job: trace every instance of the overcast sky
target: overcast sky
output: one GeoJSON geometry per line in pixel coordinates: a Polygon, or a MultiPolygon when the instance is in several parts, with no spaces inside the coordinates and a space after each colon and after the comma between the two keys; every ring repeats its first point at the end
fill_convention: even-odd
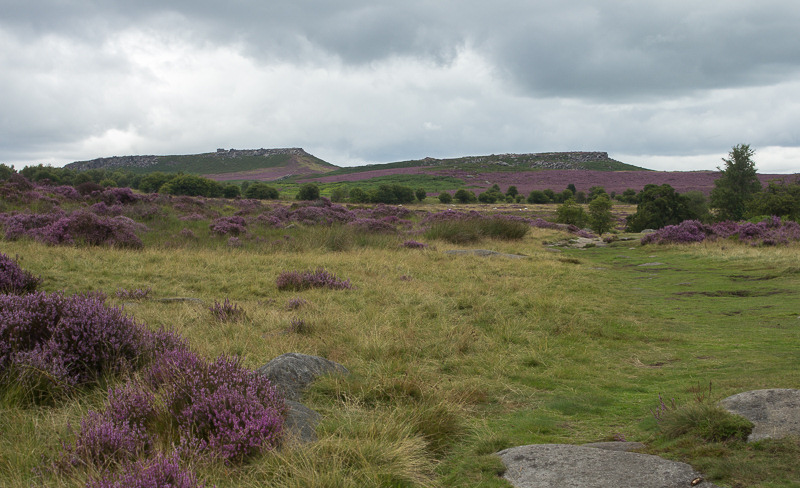
{"type": "Polygon", "coordinates": [[[203,153],[222,148],[301,147],[322,159],[343,166],[432,157],[555,151],[605,151],[621,161],[661,170],[715,169],[734,144],[750,143],[759,173],[800,173],[800,3],[795,0],[393,0],[135,0],[0,0],[0,162],[17,165],[63,163],[114,155],[203,153]]]}

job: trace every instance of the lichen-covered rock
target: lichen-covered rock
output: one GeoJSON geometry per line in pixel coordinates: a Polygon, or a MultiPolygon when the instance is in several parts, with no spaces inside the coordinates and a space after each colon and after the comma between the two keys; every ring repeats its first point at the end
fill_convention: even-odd
{"type": "Polygon", "coordinates": [[[334,373],[349,374],[348,370],[342,365],[321,357],[297,353],[286,353],[274,359],[257,370],[259,374],[265,375],[278,390],[282,392],[287,400],[299,401],[303,393],[317,377],[321,375],[334,373]]]}
{"type": "Polygon", "coordinates": [[[743,416],[755,425],[748,439],[748,442],[769,438],[779,439],[791,435],[800,435],[800,389],[765,389],[745,392],[734,395],[722,400],[720,404],[723,408],[734,414],[743,416]]]}

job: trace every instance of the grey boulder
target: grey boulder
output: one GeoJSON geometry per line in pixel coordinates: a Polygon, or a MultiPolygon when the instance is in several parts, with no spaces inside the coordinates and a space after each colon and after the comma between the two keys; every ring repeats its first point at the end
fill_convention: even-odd
{"type": "Polygon", "coordinates": [[[342,365],[321,357],[297,353],[286,353],[274,359],[256,371],[260,374],[266,376],[277,389],[284,394],[286,400],[299,401],[303,393],[317,377],[321,375],[334,373],[349,374],[348,370],[342,365]]]}
{"type": "Polygon", "coordinates": [[[717,486],[703,480],[703,476],[687,464],[668,460],[655,456],[636,453],[580,446],[556,444],[542,444],[516,447],[500,451],[498,454],[507,468],[504,478],[517,488],[615,488],[626,487],[649,488],[681,488],[692,487],[709,488],[717,486]]]}
{"type": "Polygon", "coordinates": [[[734,395],[722,400],[720,404],[723,408],[732,413],[744,417],[755,425],[748,439],[748,442],[769,438],[777,439],[792,435],[800,435],[800,390],[794,389],[765,389],[745,392],[734,395]]]}

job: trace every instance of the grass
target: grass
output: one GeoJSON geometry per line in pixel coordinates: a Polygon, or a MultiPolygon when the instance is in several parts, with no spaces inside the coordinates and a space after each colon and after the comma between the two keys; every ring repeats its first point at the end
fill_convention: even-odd
{"type": "MultiPolygon", "coordinates": [[[[240,248],[227,248],[224,238],[210,238],[205,223],[192,243],[152,237],[141,251],[46,246],[27,241],[2,242],[2,253],[20,256],[20,266],[43,278],[43,290],[73,293],[100,290],[151,328],[164,325],[178,329],[201,355],[211,358],[223,353],[240,355],[246,366],[256,368],[286,351],[320,355],[344,364],[353,374],[319,380],[303,401],[323,415],[318,443],[267,453],[238,468],[212,464],[195,467],[207,484],[222,487],[275,486],[509,486],[498,476],[504,469],[493,453],[516,445],[556,442],[573,444],[618,438],[645,442],[653,453],[691,463],[720,486],[795,487],[800,481],[798,439],[747,444],[735,439],[704,439],[691,429],[667,435],[652,414],[660,393],[681,408],[694,405],[699,385],[713,384],[707,402],[750,389],[796,386],[800,381],[796,357],[798,306],[794,298],[800,285],[796,248],[755,248],[728,243],[642,247],[627,240],[584,250],[549,251],[541,244],[563,238],[558,232],[536,229],[517,240],[482,240],[479,247],[528,256],[524,261],[442,254],[456,245],[431,237],[425,250],[400,249],[401,236],[359,236],[342,227],[260,231],[267,242],[291,234],[290,244],[272,245],[247,242],[240,248]],[[352,282],[354,290],[313,289],[290,293],[278,291],[275,280],[282,271],[322,268],[352,282]],[[216,321],[208,307],[227,298],[245,310],[239,321],[216,321]],[[147,299],[132,302],[114,298],[115,290],[152,287],[147,299]],[[287,326],[298,320],[314,325],[301,333],[287,333],[287,326]],[[203,302],[163,302],[167,297],[192,297],[203,302]],[[286,307],[294,297],[307,301],[301,308],[286,307]]],[[[0,486],[83,486],[85,475],[63,476],[32,471],[51,458],[87,409],[101,406],[105,392],[92,389],[47,409],[0,405],[0,486]]],[[[166,220],[160,233],[174,234],[177,223],[166,220]]],[[[697,415],[676,422],[683,427],[697,415]]]]}

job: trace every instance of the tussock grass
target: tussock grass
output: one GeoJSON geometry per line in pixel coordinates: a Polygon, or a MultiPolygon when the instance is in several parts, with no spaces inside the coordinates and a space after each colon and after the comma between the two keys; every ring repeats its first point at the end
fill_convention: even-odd
{"type": "MultiPolygon", "coordinates": [[[[316,383],[303,402],[323,415],[318,444],[294,445],[258,457],[243,467],[196,466],[205,482],[223,487],[298,486],[505,486],[498,476],[504,469],[493,453],[509,446],[543,442],[579,443],[620,437],[647,442],[653,452],[689,461],[725,485],[778,486],[800,482],[794,463],[798,449],[795,441],[749,445],[736,441],[708,442],[684,433],[669,440],[650,413],[660,393],[671,392],[680,404],[691,403],[697,381],[714,383],[713,400],[751,388],[795,387],[800,381],[795,352],[798,306],[784,295],[712,297],[679,292],[743,289],[742,278],[773,277],[746,281],[748,290],[798,289],[797,248],[755,248],[729,243],[706,243],[688,246],[644,246],[622,241],[606,248],[547,252],[541,244],[561,236],[553,231],[533,228],[519,240],[481,240],[480,247],[529,257],[519,260],[442,254],[457,245],[441,241],[425,250],[399,248],[404,237],[390,234],[360,235],[343,228],[298,228],[260,231],[265,242],[246,241],[238,248],[228,248],[223,239],[207,239],[208,229],[196,228],[197,240],[153,243],[138,251],[44,246],[28,241],[2,242],[4,254],[21,256],[21,266],[44,279],[40,289],[72,293],[100,290],[110,295],[108,301],[152,327],[174,327],[206,358],[233,353],[254,369],[286,351],[320,355],[347,365],[353,375],[328,377],[316,383]],[[312,289],[289,293],[278,291],[275,280],[282,271],[321,267],[354,284],[353,290],[312,289]],[[239,321],[216,321],[207,308],[228,298],[245,311],[239,321]],[[149,287],[148,298],[133,302],[113,297],[115,290],[149,287]],[[294,319],[312,325],[304,334],[286,331],[294,319]],[[666,263],[659,269],[637,267],[653,260],[666,263]],[[188,297],[201,301],[165,302],[170,297],[188,297]],[[287,307],[288,299],[306,300],[301,307],[287,307]]],[[[101,408],[105,392],[98,388],[49,408],[0,407],[0,486],[83,486],[85,475],[36,477],[30,472],[49,457],[89,408],[101,408]]]]}

